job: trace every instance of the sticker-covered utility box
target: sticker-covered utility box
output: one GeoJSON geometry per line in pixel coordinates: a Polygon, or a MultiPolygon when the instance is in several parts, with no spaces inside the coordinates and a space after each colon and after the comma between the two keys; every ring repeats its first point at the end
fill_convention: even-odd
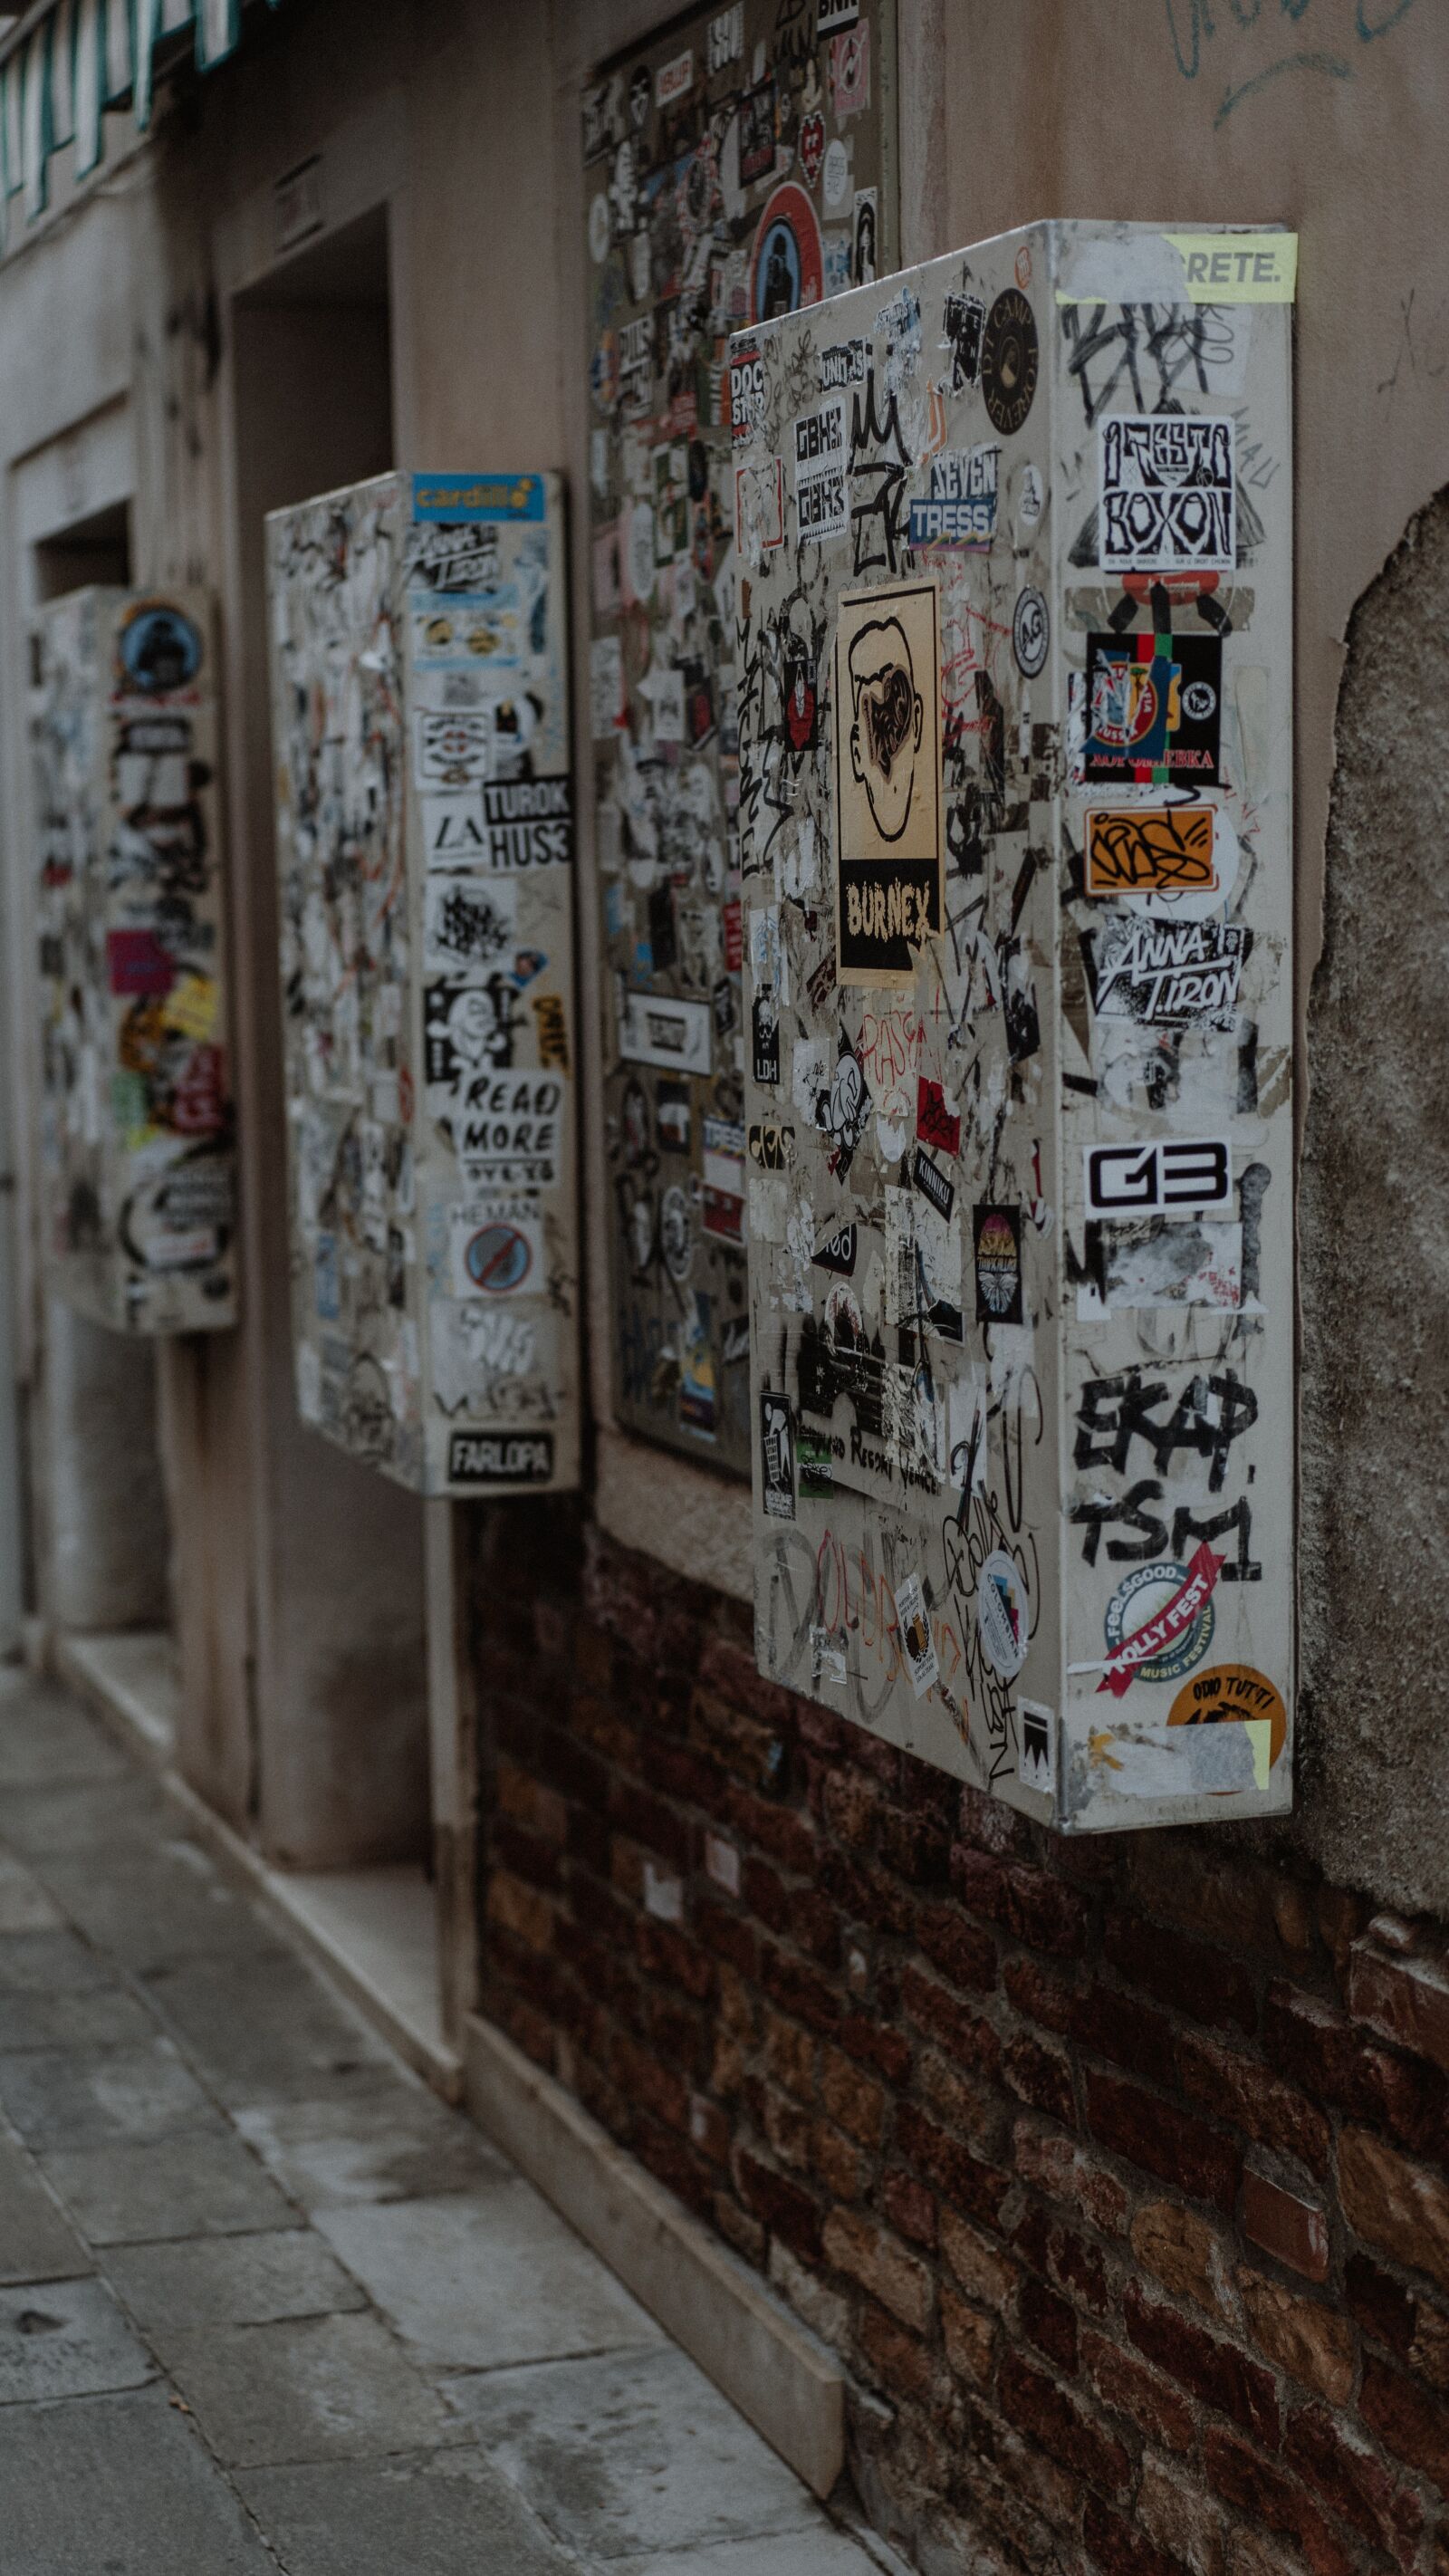
{"type": "Polygon", "coordinates": [[[1269,1814],[1291,1803],[1294,1559],[1290,356],[1293,236],[1066,223],[1031,226],[755,330],[739,436],[740,737],[758,1657],[763,1671],[1032,1815],[1080,1831],[1269,1814]]]}
{"type": "Polygon", "coordinates": [[[569,760],[563,502],[554,474],[391,474],[273,515],[267,529],[296,1382],[301,1416],[363,1461],[429,1496],[569,1488],[579,1479],[579,1394],[573,999],[574,814],[569,760]]]}
{"type": "Polygon", "coordinates": [[[38,611],[31,635],[30,741],[34,789],[38,995],[42,1056],[40,1147],[48,1269],[63,1298],[93,1320],[126,1333],[163,1334],[222,1328],[235,1323],[234,1166],[216,750],[216,679],[211,602],[189,589],[150,593],[89,586],[38,611]]]}

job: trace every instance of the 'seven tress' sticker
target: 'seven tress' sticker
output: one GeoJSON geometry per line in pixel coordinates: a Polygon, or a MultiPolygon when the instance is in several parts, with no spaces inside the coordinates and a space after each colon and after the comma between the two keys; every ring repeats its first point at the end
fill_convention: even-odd
{"type": "Polygon", "coordinates": [[[942,927],[942,867],[939,594],[934,582],[906,582],[842,596],[837,627],[834,703],[837,848],[836,921],[838,979],[844,986],[910,988],[918,949],[942,927]]]}

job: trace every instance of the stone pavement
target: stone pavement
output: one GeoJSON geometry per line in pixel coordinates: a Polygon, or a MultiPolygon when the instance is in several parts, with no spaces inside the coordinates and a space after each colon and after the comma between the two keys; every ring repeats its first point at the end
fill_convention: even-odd
{"type": "Polygon", "coordinates": [[[466,2121],[423,2088],[174,1822],[158,1791],[68,1696],[13,1671],[0,1671],[0,2563],[6,2576],[253,2576],[561,2576],[581,2568],[622,2576],[867,2576],[885,2560],[844,2533],[582,2242],[466,2121]]]}

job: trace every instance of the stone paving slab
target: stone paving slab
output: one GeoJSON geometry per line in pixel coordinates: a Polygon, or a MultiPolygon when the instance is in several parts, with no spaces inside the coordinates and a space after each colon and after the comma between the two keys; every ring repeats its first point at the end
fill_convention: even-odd
{"type": "Polygon", "coordinates": [[[12,1856],[0,1849],[0,1936],[58,1930],[64,1928],[64,1917],[34,1875],[12,1856]]]}
{"type": "Polygon", "coordinates": [[[395,2060],[377,2035],[350,2009],[327,1993],[308,1965],[293,1952],[179,1960],[146,1973],[146,1991],[169,2029],[182,2041],[193,2064],[216,2097],[230,2109],[271,2106],[299,2100],[393,2091],[395,2060]]]}
{"type": "Polygon", "coordinates": [[[0,2495],[4,2501],[3,2563],[6,2576],[147,2576],[276,2576],[276,2564],[196,2434],[159,2386],[128,2396],[0,2409],[0,2495]]]}
{"type": "Polygon", "coordinates": [[[297,2214],[237,2136],[188,2134],[143,2146],[122,2145],[43,2153],[36,2159],[92,2246],[281,2228],[297,2222],[297,2214]]]}
{"type": "Polygon", "coordinates": [[[740,2538],[762,2538],[827,2527],[807,2491],[728,2402],[681,2352],[668,2346],[486,2374],[449,2382],[449,2401],[486,2453],[532,2496],[545,2520],[587,2557],[606,2562],[740,2538]]]}
{"type": "Polygon", "coordinates": [[[152,2141],[182,2130],[223,2132],[222,2117],[169,2040],[153,2033],[140,2044],[109,2049],[32,2051],[0,2056],[0,2105],[17,2131],[32,2147],[79,2147],[115,2140],[152,2141]]]}
{"type": "Polygon", "coordinates": [[[0,1985],[0,2055],[28,2049],[85,2049],[133,2046],[154,2036],[155,2024],[142,2005],[121,1987],[97,1986],[78,1992],[63,1991],[51,1994],[9,1993],[0,1985]]]}
{"type": "MultiPolygon", "coordinates": [[[[154,2362],[132,2330],[107,2285],[94,2278],[33,2283],[22,2287],[0,2288],[0,2407],[139,2387],[156,2374],[154,2362]]],[[[0,2535],[0,2563],[8,2565],[0,2535]]]]}
{"type": "Polygon", "coordinates": [[[0,2133],[0,2283],[20,2283],[80,2276],[95,2269],[90,2257],[42,2181],[35,2165],[17,2143],[0,2133]]]}
{"type": "Polygon", "coordinates": [[[576,2576],[579,2561],[559,2549],[510,2482],[473,2449],[386,2460],[243,2473],[237,2481],[241,2494],[282,2555],[289,2576],[442,2576],[567,2576],[576,2576]]]}
{"type": "Polygon", "coordinates": [[[413,2076],[401,2074],[391,2091],[370,2096],[241,2108],[234,2114],[236,2125],[284,2189],[308,2212],[476,2189],[485,2182],[515,2179],[515,2171],[467,2120],[448,2108],[413,2076]]]}
{"type": "Polygon", "coordinates": [[[544,2576],[869,2576],[877,2562],[843,2534],[594,2255],[467,2121],[428,2093],[197,1844],[177,1832],[151,1780],[134,1778],[79,1710],[0,1671],[0,1833],[0,1925],[0,2158],[0,2576],[544,2576]]]}
{"type": "Polygon", "coordinates": [[[656,2323],[531,2186],[517,2178],[475,2194],[318,2212],[313,2222],[395,2325],[420,2361],[434,2369],[487,2369],[662,2341],[656,2323]]]}
{"type": "Polygon", "coordinates": [[[197,2416],[213,2452],[227,2466],[246,2467],[359,2458],[461,2438],[437,2396],[412,2367],[380,2319],[368,2312],[265,2325],[184,2332],[152,2328],[150,2342],[197,2416]]]}
{"type": "Polygon", "coordinates": [[[365,2294],[310,2231],[298,2228],[287,2231],[113,2248],[106,2258],[106,2275],[142,2332],[260,2324],[364,2308],[365,2294]]]}

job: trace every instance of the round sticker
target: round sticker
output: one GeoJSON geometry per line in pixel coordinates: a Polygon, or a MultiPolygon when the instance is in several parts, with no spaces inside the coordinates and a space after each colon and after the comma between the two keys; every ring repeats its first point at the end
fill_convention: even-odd
{"type": "Polygon", "coordinates": [[[684,1189],[676,1183],[664,1192],[660,1207],[659,1232],[662,1257],[671,1277],[681,1283],[688,1275],[692,1263],[693,1247],[689,1202],[684,1189]]]}
{"type": "Polygon", "coordinates": [[[1009,435],[1021,430],[1031,409],[1037,382],[1039,353],[1037,330],[1031,305],[1020,289],[1009,288],[996,298],[986,322],[981,359],[981,386],[988,414],[996,430],[1009,435]]]}
{"type": "Polygon", "coordinates": [[[830,142],[825,153],[823,165],[823,191],[826,208],[831,211],[839,211],[845,203],[850,187],[850,164],[845,144],[838,136],[830,142]]]}
{"type": "Polygon", "coordinates": [[[527,1238],[515,1227],[503,1222],[494,1222],[482,1228],[469,1239],[464,1255],[464,1266],[474,1285],[488,1294],[503,1294],[515,1291],[522,1285],[531,1268],[532,1254],[527,1238]]]}
{"type": "Polygon", "coordinates": [[[1022,675],[1029,679],[1038,676],[1045,666],[1049,645],[1049,615],[1046,600],[1038,589],[1027,587],[1018,595],[1013,618],[1013,651],[1022,675]]]}
{"type": "Polygon", "coordinates": [[[117,652],[127,683],[145,694],[163,694],[188,685],[200,668],[203,651],[201,633],[190,617],[166,602],[140,602],[127,615],[117,637],[117,652]]]}
{"type": "MultiPolygon", "coordinates": [[[[1117,1588],[1107,1606],[1104,1625],[1108,1652],[1114,1652],[1172,1602],[1189,1580],[1188,1567],[1172,1560],[1136,1567],[1117,1588]]],[[[1132,1664],[1132,1681],[1159,1682],[1179,1680],[1201,1662],[1211,1643],[1216,1618],[1213,1603],[1208,1599],[1189,1627],[1157,1656],[1132,1664]]]]}
{"type": "Polygon", "coordinates": [[[1184,1685],[1175,1696],[1167,1723],[1174,1725],[1251,1721],[1269,1723],[1269,1768],[1276,1764],[1286,1742],[1287,1714],[1281,1694],[1262,1672],[1246,1665],[1233,1663],[1213,1666],[1184,1685]]]}
{"type": "Polygon", "coordinates": [[[1020,1567],[1006,1551],[993,1551],[982,1566],[978,1582],[977,1623],[982,1648],[992,1669],[1004,1680],[1014,1679],[1025,1663],[1030,1633],[1030,1603],[1020,1567]]]}
{"type": "Polygon", "coordinates": [[[1182,698],[1184,712],[1195,723],[1208,722],[1217,706],[1217,694],[1209,682],[1199,680],[1188,683],[1183,689],[1182,698]]]}
{"type": "Polygon", "coordinates": [[[609,249],[611,230],[608,202],[604,193],[600,191],[594,195],[590,205],[588,220],[588,239],[591,258],[596,265],[602,264],[609,249]]]}
{"type": "Polygon", "coordinates": [[[820,301],[823,282],[823,255],[818,221],[808,196],[795,182],[786,182],[775,190],[765,206],[755,238],[751,263],[752,297],[751,320],[765,321],[820,301]]]}

